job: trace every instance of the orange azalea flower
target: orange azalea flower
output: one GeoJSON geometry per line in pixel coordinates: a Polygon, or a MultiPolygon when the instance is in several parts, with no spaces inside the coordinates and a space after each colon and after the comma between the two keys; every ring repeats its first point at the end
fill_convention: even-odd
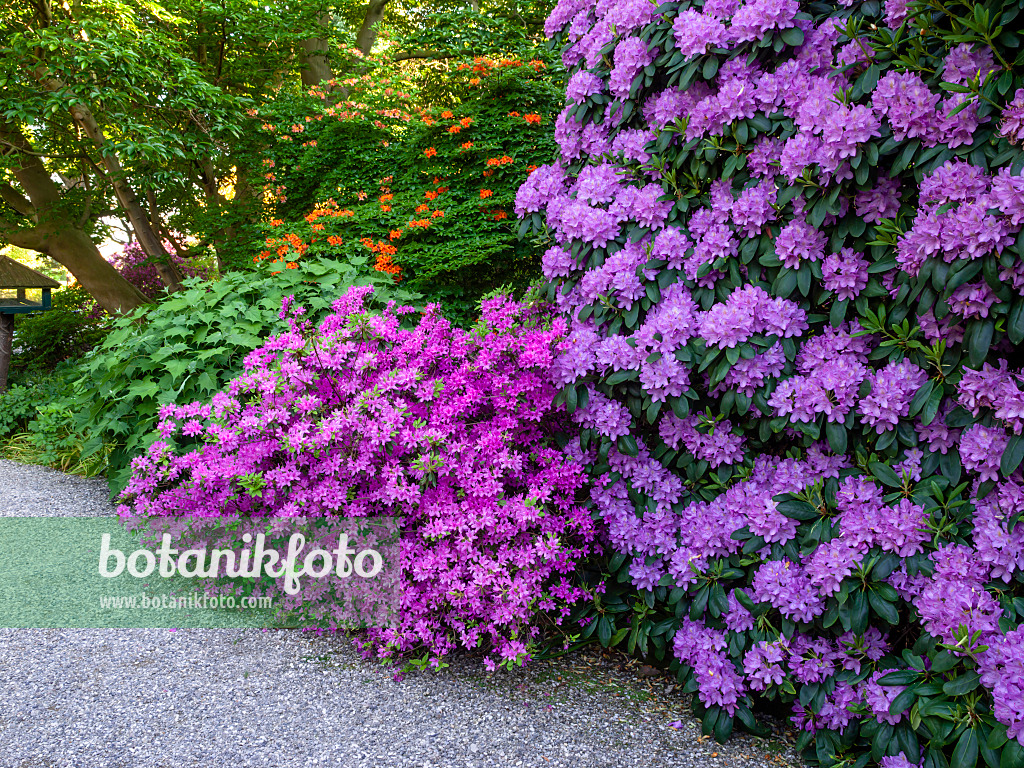
{"type": "Polygon", "coordinates": [[[385,194],[380,196],[379,200],[383,203],[389,202],[393,199],[393,195],[391,194],[385,194]]]}
{"type": "Polygon", "coordinates": [[[519,112],[514,111],[509,113],[508,114],[509,117],[519,117],[521,116],[519,112]]]}
{"type": "Polygon", "coordinates": [[[423,203],[416,207],[415,210],[417,213],[425,211],[429,209],[429,206],[425,203],[423,203]]]}
{"type": "Polygon", "coordinates": [[[355,214],[350,210],[345,209],[337,212],[335,215],[341,217],[351,217],[355,214]]]}
{"type": "Polygon", "coordinates": [[[450,188],[446,186],[442,186],[437,189],[437,193],[440,194],[447,192],[450,188]]]}
{"type": "Polygon", "coordinates": [[[461,130],[461,126],[457,125],[454,125],[448,128],[448,132],[452,134],[458,134],[461,130]]]}
{"type": "Polygon", "coordinates": [[[321,231],[324,229],[324,225],[320,223],[317,223],[312,225],[312,230],[317,231],[321,231]]]}
{"type": "Polygon", "coordinates": [[[453,114],[450,110],[446,110],[441,113],[441,117],[447,119],[453,118],[453,114]]]}
{"type": "Polygon", "coordinates": [[[401,228],[396,230],[391,230],[389,233],[389,239],[394,240],[398,239],[402,236],[402,232],[401,228]]]}
{"type": "Polygon", "coordinates": [[[485,199],[491,197],[493,194],[492,190],[486,189],[480,189],[480,198],[485,199]]]}
{"type": "Polygon", "coordinates": [[[481,78],[471,78],[469,81],[470,85],[477,85],[481,82],[481,78]]]}
{"type": "Polygon", "coordinates": [[[527,173],[531,173],[536,170],[539,167],[535,165],[529,165],[527,168],[527,173]]]}
{"type": "Polygon", "coordinates": [[[287,264],[287,268],[290,269],[297,269],[299,265],[295,262],[288,262],[287,264]]]}
{"type": "Polygon", "coordinates": [[[462,127],[469,128],[473,121],[471,117],[464,117],[459,121],[462,127]]]}
{"type": "Polygon", "coordinates": [[[541,116],[535,113],[532,113],[524,115],[524,119],[527,123],[534,124],[539,124],[541,121],[541,116]]]}
{"type": "Polygon", "coordinates": [[[441,210],[436,210],[432,213],[431,217],[434,218],[440,218],[444,216],[444,212],[441,210]]]}
{"type": "Polygon", "coordinates": [[[494,174],[494,170],[492,169],[490,170],[486,170],[482,172],[482,174],[486,179],[494,174]]]}
{"type": "Polygon", "coordinates": [[[468,142],[465,142],[461,145],[462,149],[467,150],[471,149],[474,143],[470,141],[466,141],[468,142]]]}
{"type": "Polygon", "coordinates": [[[492,215],[492,219],[497,221],[502,220],[507,218],[507,213],[503,210],[498,210],[492,215]]]}
{"type": "Polygon", "coordinates": [[[329,244],[333,246],[337,246],[342,244],[342,238],[338,236],[332,235],[327,238],[329,244]]]}
{"type": "Polygon", "coordinates": [[[381,211],[384,212],[389,212],[393,209],[390,205],[381,205],[381,211]]]}
{"type": "Polygon", "coordinates": [[[424,152],[425,156],[429,158],[436,156],[437,152],[435,148],[429,146],[424,152]]]}
{"type": "Polygon", "coordinates": [[[438,194],[437,192],[429,190],[425,192],[425,196],[427,200],[433,200],[437,198],[438,194]]]}
{"type": "Polygon", "coordinates": [[[428,116],[423,116],[423,121],[425,125],[429,126],[433,125],[435,121],[431,118],[428,116]]]}

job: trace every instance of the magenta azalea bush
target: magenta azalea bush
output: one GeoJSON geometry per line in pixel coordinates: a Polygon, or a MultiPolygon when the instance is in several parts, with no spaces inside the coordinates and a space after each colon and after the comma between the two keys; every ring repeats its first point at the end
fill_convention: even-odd
{"type": "Polygon", "coordinates": [[[611,553],[601,578],[607,588],[581,616],[582,634],[673,664],[707,732],[725,740],[736,722],[756,731],[754,712],[772,701],[789,709],[809,761],[825,765],[1007,768],[1024,764],[1024,580],[1023,375],[1017,346],[1024,340],[1024,154],[1019,2],[972,3],[761,0],[687,0],[656,5],[646,0],[561,0],[546,23],[569,70],[566,107],[556,122],[561,158],[534,171],[517,196],[523,231],[551,239],[543,261],[549,295],[570,321],[569,342],[553,365],[560,396],[583,431],[568,455],[591,469],[593,506],[607,528],[611,553]]]}
{"type": "MultiPolygon", "coordinates": [[[[135,461],[119,513],[132,526],[156,518],[239,516],[244,518],[399,517],[401,532],[400,603],[393,626],[373,628],[364,637],[366,651],[388,659],[426,653],[434,662],[457,647],[484,649],[489,666],[521,663],[529,657],[543,614],[559,621],[585,593],[569,578],[596,538],[589,511],[575,500],[585,481],[584,469],[555,445],[565,410],[554,406],[550,370],[555,353],[564,345],[565,322],[501,296],[484,302],[481,320],[470,332],[453,327],[431,305],[418,318],[414,309],[391,304],[380,314],[371,314],[363,304],[372,287],[352,288],[332,305],[332,312],[316,329],[303,319],[303,308],[284,305],[291,331],[274,337],[248,355],[244,371],[208,404],[168,405],[161,410],[160,439],[135,461]]],[[[289,602],[277,584],[268,592],[315,615],[314,605],[331,597],[309,579],[301,594],[289,602]]],[[[319,615],[332,627],[328,605],[319,615]]]]}

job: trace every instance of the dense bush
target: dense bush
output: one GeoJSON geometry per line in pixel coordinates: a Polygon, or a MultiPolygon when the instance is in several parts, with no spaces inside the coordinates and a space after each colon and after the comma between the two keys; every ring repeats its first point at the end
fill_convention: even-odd
{"type": "MultiPolygon", "coordinates": [[[[288,327],[278,316],[283,297],[292,295],[306,307],[311,317],[323,317],[338,294],[348,286],[382,282],[370,276],[366,257],[356,256],[344,262],[329,260],[308,263],[297,269],[280,271],[263,268],[253,272],[232,272],[215,282],[191,278],[183,289],[138,312],[113,321],[113,331],[85,362],[80,383],[83,407],[77,427],[89,437],[85,450],[86,455],[112,444],[107,478],[114,492],[122,490],[130,477],[130,459],[143,451],[152,437],[161,405],[209,399],[242,369],[245,356],[263,344],[268,336],[288,327]]],[[[419,297],[410,291],[384,286],[374,293],[373,301],[382,306],[389,300],[414,301],[419,297]]]]}
{"type": "Polygon", "coordinates": [[[102,341],[107,331],[101,319],[93,311],[96,303],[81,286],[75,284],[53,291],[52,296],[52,308],[45,312],[16,316],[15,321],[14,355],[12,359],[12,369],[15,373],[51,371],[62,361],[82,356],[102,341]]]}
{"type": "Polygon", "coordinates": [[[76,384],[79,374],[75,363],[61,363],[51,372],[44,374],[32,373],[21,376],[19,382],[0,395],[0,457],[49,466],[71,473],[92,476],[100,473],[105,469],[106,447],[102,446],[87,457],[82,455],[84,437],[76,427],[75,416],[82,403],[76,384]]]}
{"type": "MultiPolygon", "coordinates": [[[[208,403],[162,407],[159,438],[136,460],[120,514],[132,524],[156,516],[203,518],[234,514],[247,518],[293,519],[297,516],[398,517],[401,522],[401,577],[397,624],[369,631],[367,650],[382,658],[426,653],[434,663],[455,647],[483,648],[490,666],[522,663],[530,652],[542,610],[564,617],[582,592],[569,578],[594,537],[593,521],[575,498],[584,481],[583,470],[551,441],[565,410],[555,408],[549,368],[558,345],[564,338],[564,323],[502,297],[485,301],[481,321],[470,332],[455,328],[430,305],[414,323],[412,307],[389,307],[376,316],[364,306],[373,288],[356,288],[339,298],[318,328],[303,319],[306,311],[287,300],[281,313],[292,325],[246,357],[245,370],[208,403]]],[[[308,616],[319,605],[328,626],[334,626],[329,593],[317,580],[308,580],[297,599],[308,616]]],[[[271,593],[286,601],[281,584],[271,593]]]]}
{"type": "Polygon", "coordinates": [[[582,634],[672,662],[703,719],[704,731],[724,740],[736,721],[755,729],[753,710],[768,698],[791,705],[807,759],[825,765],[1017,766],[1024,760],[1024,574],[1022,393],[1018,344],[1024,339],[1023,118],[1017,3],[859,2],[798,4],[795,0],[672,2],[562,0],[547,21],[570,71],[566,108],[555,123],[562,161],[534,172],[516,198],[526,228],[553,238],[543,260],[550,294],[572,319],[570,345],[555,365],[562,397],[584,430],[574,456],[588,463],[594,478],[593,502],[609,532],[608,580],[583,619],[582,634]]]}
{"type": "Polygon", "coordinates": [[[518,240],[512,209],[515,192],[532,168],[550,159],[554,152],[553,121],[562,99],[561,67],[541,50],[524,51],[522,56],[459,58],[412,67],[373,59],[365,62],[366,73],[337,84],[347,90],[347,99],[337,103],[323,100],[325,85],[305,94],[283,95],[259,113],[262,136],[270,145],[260,154],[265,218],[254,247],[263,260],[279,260],[283,264],[338,254],[340,244],[372,256],[378,269],[393,275],[431,300],[442,301],[445,314],[471,324],[480,297],[503,285],[518,290],[540,278],[540,252],[534,243],[518,240]]]}

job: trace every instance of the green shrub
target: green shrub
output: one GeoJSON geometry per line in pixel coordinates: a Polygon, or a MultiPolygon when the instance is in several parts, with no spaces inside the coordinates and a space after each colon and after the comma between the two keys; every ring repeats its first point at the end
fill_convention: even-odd
{"type": "MultiPolygon", "coordinates": [[[[89,435],[85,447],[86,458],[110,444],[107,475],[112,491],[119,492],[130,477],[130,460],[153,441],[159,408],[168,402],[181,404],[210,398],[241,370],[245,356],[272,334],[288,327],[279,315],[283,298],[292,294],[314,320],[326,315],[332,302],[349,286],[373,284],[378,279],[365,274],[365,257],[357,257],[349,262],[317,261],[275,273],[263,268],[253,272],[233,272],[213,283],[191,278],[184,289],[135,314],[113,321],[113,330],[88,358],[78,384],[86,408],[77,415],[76,428],[89,435]]],[[[377,285],[372,304],[380,306],[391,300],[412,304],[420,297],[410,291],[377,285]]]]}
{"type": "Polygon", "coordinates": [[[103,446],[86,457],[81,454],[85,438],[75,422],[82,400],[78,382],[81,376],[80,368],[71,364],[59,364],[54,373],[29,377],[0,396],[0,457],[53,467],[62,471],[89,476],[101,473],[104,469],[109,446],[103,446]]]}
{"type": "Polygon", "coordinates": [[[480,296],[504,284],[520,291],[540,277],[540,250],[535,242],[517,238],[518,224],[511,213],[516,190],[534,167],[549,161],[555,151],[554,120],[562,101],[562,67],[547,53],[526,46],[511,58],[457,57],[443,65],[433,62],[412,68],[375,60],[365,80],[355,81],[345,103],[333,106],[319,98],[318,93],[283,95],[260,114],[265,139],[270,142],[257,159],[264,182],[262,198],[270,202],[250,244],[265,259],[336,258],[340,247],[376,257],[378,269],[400,275],[403,284],[442,304],[445,315],[458,323],[471,324],[480,296]]]}
{"type": "Polygon", "coordinates": [[[102,317],[96,308],[95,302],[86,290],[75,284],[55,291],[52,298],[52,308],[45,312],[16,316],[12,370],[15,374],[32,371],[52,371],[60,362],[81,356],[101,342],[107,331],[102,317]]]}

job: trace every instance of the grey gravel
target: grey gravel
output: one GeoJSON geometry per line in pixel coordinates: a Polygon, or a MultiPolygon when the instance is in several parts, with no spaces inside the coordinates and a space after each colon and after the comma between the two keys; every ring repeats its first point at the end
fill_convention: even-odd
{"type": "MultiPolygon", "coordinates": [[[[550,768],[733,767],[797,765],[791,751],[761,740],[738,736],[724,746],[701,738],[678,693],[640,697],[641,688],[666,688],[616,674],[582,673],[572,658],[537,663],[512,673],[485,674],[479,659],[463,656],[439,672],[396,675],[393,670],[360,659],[345,639],[287,630],[155,630],[151,629],[65,630],[0,629],[0,767],[13,768],[72,766],[87,768],[211,768],[222,765],[282,768],[329,766],[372,768],[550,768]]],[[[75,478],[54,471],[0,460],[0,515],[111,515],[104,481],[75,478]]]]}

